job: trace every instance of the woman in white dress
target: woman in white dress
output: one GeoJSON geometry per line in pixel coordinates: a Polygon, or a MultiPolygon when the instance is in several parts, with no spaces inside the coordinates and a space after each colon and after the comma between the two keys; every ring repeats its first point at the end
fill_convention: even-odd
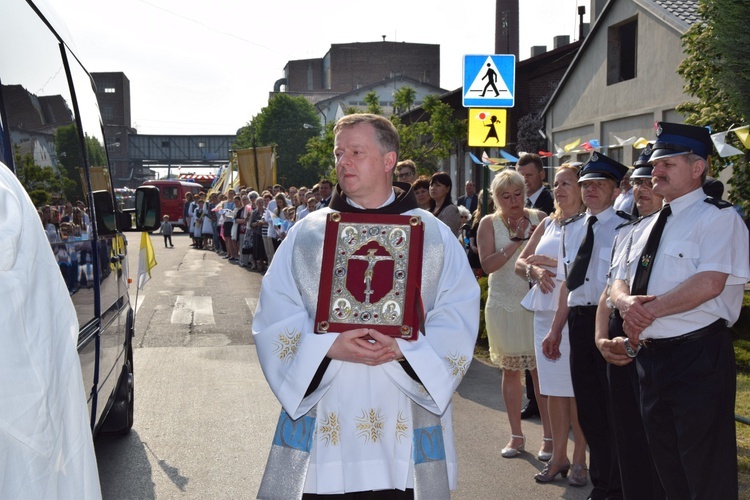
{"type": "MultiPolygon", "coordinates": [[[[485,313],[491,360],[503,370],[502,381],[502,392],[511,429],[511,439],[501,453],[504,458],[514,457],[524,450],[525,438],[521,429],[521,376],[527,368],[534,379],[535,391],[538,386],[533,336],[533,314],[521,306],[520,302],[528,291],[528,285],[525,279],[519,279],[514,273],[514,263],[535,226],[539,224],[540,211],[525,208],[525,188],[523,177],[513,170],[505,170],[495,176],[490,188],[497,211],[484,217],[480,222],[477,235],[480,262],[485,272],[489,273],[489,287],[485,313]]],[[[550,436],[547,412],[540,397],[540,410],[545,436],[550,436]]]]}
{"type": "Polygon", "coordinates": [[[552,458],[541,472],[534,476],[538,482],[551,482],[559,472],[565,478],[571,466],[567,453],[567,443],[569,431],[572,424],[574,437],[573,470],[569,479],[571,485],[582,486],[586,484],[586,472],[585,465],[586,441],[577,419],[577,413],[570,373],[570,347],[566,324],[560,348],[561,356],[557,361],[546,358],[542,352],[542,341],[549,330],[558,304],[560,285],[564,277],[555,275],[559,256],[562,221],[585,210],[577,182],[579,168],[567,163],[557,169],[554,180],[555,211],[539,225],[515,264],[515,273],[534,284],[522,302],[523,306],[534,313],[534,340],[539,382],[539,391],[547,404],[551,426],[553,449],[552,458]]]}

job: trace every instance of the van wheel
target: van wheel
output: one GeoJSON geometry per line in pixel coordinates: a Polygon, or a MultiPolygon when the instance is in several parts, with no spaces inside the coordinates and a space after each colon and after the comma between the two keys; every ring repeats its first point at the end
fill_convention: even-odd
{"type": "Polygon", "coordinates": [[[132,344],[129,349],[126,369],[125,384],[126,388],[123,390],[127,394],[125,426],[118,432],[123,435],[129,433],[132,428],[134,421],[134,377],[132,344]]]}
{"type": "Polygon", "coordinates": [[[102,431],[122,435],[128,434],[132,428],[134,420],[134,383],[133,360],[132,346],[129,346],[126,364],[123,368],[119,380],[114,403],[108,414],[102,431]]]}

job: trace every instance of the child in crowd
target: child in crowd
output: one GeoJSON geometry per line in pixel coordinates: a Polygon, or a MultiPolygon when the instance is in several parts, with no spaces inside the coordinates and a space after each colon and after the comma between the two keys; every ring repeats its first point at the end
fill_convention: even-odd
{"type": "Polygon", "coordinates": [[[160,228],[160,233],[163,233],[165,248],[169,246],[170,248],[174,248],[174,245],[172,243],[172,237],[173,229],[171,224],[169,221],[169,216],[164,214],[163,218],[163,222],[160,228]]]}

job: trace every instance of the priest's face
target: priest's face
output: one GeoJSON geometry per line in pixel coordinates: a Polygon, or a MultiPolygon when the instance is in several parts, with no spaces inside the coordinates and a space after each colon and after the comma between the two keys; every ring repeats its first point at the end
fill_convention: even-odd
{"type": "Polygon", "coordinates": [[[338,181],[344,193],[356,203],[366,208],[376,208],[384,203],[390,195],[392,188],[391,177],[396,161],[396,153],[392,151],[388,152],[377,142],[374,127],[367,123],[359,123],[343,129],[335,136],[334,151],[338,181]]]}

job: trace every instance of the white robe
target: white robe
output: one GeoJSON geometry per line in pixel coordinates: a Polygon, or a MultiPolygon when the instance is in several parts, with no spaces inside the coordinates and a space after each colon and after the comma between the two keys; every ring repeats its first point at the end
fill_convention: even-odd
{"type": "Polygon", "coordinates": [[[0,499],[14,499],[59,498],[82,499],[101,498],[97,466],[77,350],[78,324],[75,310],[35,208],[22,186],[6,166],[0,163],[0,292],[0,440],[0,499]]]}
{"type": "Polygon", "coordinates": [[[422,290],[425,313],[425,334],[413,342],[398,340],[401,351],[424,385],[414,381],[396,361],[374,367],[332,359],[316,391],[303,397],[338,333],[314,334],[313,329],[322,243],[322,221],[332,209],[326,208],[314,212],[295,224],[276,253],[273,262],[264,278],[258,307],[253,320],[253,333],[262,367],[271,388],[292,419],[299,419],[317,405],[317,422],[304,489],[306,493],[330,494],[385,489],[413,488],[412,400],[441,418],[450,489],[456,489],[456,460],[452,426],[451,398],[471,362],[478,329],[479,311],[479,288],[461,246],[448,228],[424,210],[414,209],[405,214],[421,216],[425,223],[425,255],[432,255],[424,260],[423,283],[437,283],[436,289],[422,290]],[[320,243],[295,249],[297,240],[316,243],[320,243]]]}

